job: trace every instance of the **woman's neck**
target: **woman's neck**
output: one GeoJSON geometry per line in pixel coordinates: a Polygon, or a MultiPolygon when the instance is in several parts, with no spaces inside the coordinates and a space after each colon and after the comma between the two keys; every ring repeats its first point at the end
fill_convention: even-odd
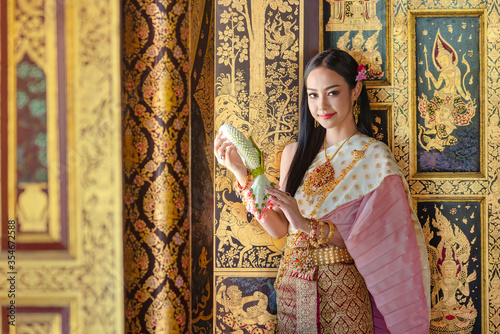
{"type": "Polygon", "coordinates": [[[353,135],[357,130],[356,125],[352,126],[354,127],[344,128],[340,130],[334,129],[327,129],[326,134],[326,148],[339,143],[353,135]]]}

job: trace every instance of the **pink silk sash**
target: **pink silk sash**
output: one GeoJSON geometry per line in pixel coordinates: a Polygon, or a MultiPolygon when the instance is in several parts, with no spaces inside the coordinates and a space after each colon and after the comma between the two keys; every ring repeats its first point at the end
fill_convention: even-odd
{"type": "Polygon", "coordinates": [[[333,222],[341,234],[349,252],[354,259],[358,270],[364,278],[372,300],[375,334],[388,333],[402,333],[421,334],[428,333],[429,319],[428,306],[422,276],[422,272],[417,242],[406,195],[401,176],[397,175],[387,176],[377,189],[363,197],[345,204],[322,218],[333,222]]]}

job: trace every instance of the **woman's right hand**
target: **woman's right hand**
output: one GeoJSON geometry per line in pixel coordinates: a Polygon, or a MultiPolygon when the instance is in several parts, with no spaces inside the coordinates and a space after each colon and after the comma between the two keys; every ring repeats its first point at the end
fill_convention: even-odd
{"type": "Polygon", "coordinates": [[[219,163],[224,166],[232,172],[237,178],[239,183],[244,186],[246,182],[247,173],[247,169],[237,151],[236,147],[230,142],[225,138],[222,137],[222,132],[219,132],[216,137],[214,143],[214,153],[219,163]]]}

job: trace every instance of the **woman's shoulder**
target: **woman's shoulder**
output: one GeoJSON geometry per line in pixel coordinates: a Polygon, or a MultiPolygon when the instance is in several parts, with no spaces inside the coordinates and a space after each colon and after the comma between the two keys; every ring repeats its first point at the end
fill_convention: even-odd
{"type": "Polygon", "coordinates": [[[281,158],[280,169],[280,186],[284,186],[286,183],[287,176],[293,159],[298,146],[298,142],[293,142],[286,145],[282,152],[281,158]]]}
{"type": "Polygon", "coordinates": [[[367,148],[364,155],[364,160],[374,162],[377,168],[382,168],[386,170],[387,174],[401,174],[401,170],[389,146],[383,142],[372,138],[368,137],[372,142],[367,148]]]}
{"type": "Polygon", "coordinates": [[[383,142],[372,137],[364,135],[361,135],[359,139],[360,140],[359,145],[363,146],[364,156],[366,157],[378,159],[381,161],[384,160],[395,161],[395,158],[389,146],[383,142]]]}
{"type": "Polygon", "coordinates": [[[293,142],[286,145],[282,152],[281,159],[281,165],[283,169],[284,165],[289,166],[291,162],[292,161],[298,146],[298,142],[293,142]]]}
{"type": "Polygon", "coordinates": [[[294,142],[287,144],[283,150],[282,156],[289,155],[293,156],[294,155],[296,151],[298,146],[298,142],[294,142]]]}
{"type": "Polygon", "coordinates": [[[360,138],[361,140],[361,144],[366,145],[368,145],[367,150],[380,153],[383,152],[388,152],[392,154],[391,150],[388,145],[381,141],[375,138],[365,135],[361,135],[360,138]]]}

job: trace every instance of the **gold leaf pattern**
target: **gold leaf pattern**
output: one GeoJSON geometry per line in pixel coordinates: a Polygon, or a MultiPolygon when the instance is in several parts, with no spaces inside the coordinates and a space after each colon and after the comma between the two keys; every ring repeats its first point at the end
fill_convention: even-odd
{"type": "Polygon", "coordinates": [[[125,113],[124,122],[124,180],[125,223],[124,228],[125,262],[125,321],[126,331],[132,333],[157,333],[186,332],[189,318],[189,252],[188,241],[189,223],[187,215],[188,195],[188,157],[189,151],[188,120],[189,112],[187,100],[189,67],[187,50],[189,30],[186,15],[188,3],[182,0],[159,3],[151,0],[143,1],[130,0],[123,3],[124,13],[123,76],[125,113]]]}
{"type": "MultiPolygon", "coordinates": [[[[216,72],[215,131],[224,123],[231,124],[248,137],[250,135],[264,152],[266,173],[272,179],[277,179],[279,175],[279,159],[281,151],[294,137],[298,130],[298,12],[299,2],[295,0],[291,1],[252,1],[250,10],[247,1],[237,2],[217,0],[215,30],[219,32],[219,45],[216,45],[216,61],[219,65],[216,72]]],[[[274,240],[267,235],[255,221],[249,224],[245,209],[238,208],[242,202],[232,194],[232,175],[228,175],[224,169],[216,169],[216,189],[219,194],[224,192],[224,197],[216,201],[217,217],[221,217],[216,222],[216,266],[223,268],[256,268],[260,267],[277,268],[280,252],[274,240]]]]}

